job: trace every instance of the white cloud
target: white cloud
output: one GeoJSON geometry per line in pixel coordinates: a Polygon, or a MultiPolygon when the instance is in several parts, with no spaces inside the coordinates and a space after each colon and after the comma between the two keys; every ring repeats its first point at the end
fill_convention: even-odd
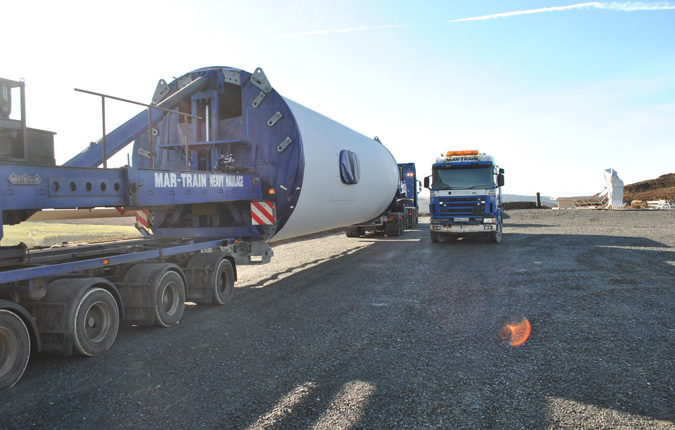
{"type": "Polygon", "coordinates": [[[521,15],[549,12],[554,12],[577,9],[598,9],[630,12],[637,11],[671,10],[675,10],[675,6],[665,2],[650,3],[636,2],[614,2],[610,3],[594,2],[583,3],[565,6],[550,7],[509,12],[466,18],[452,20],[446,21],[451,23],[456,22],[486,20],[521,15]]]}
{"type": "Polygon", "coordinates": [[[301,37],[319,35],[354,32],[361,31],[379,30],[380,29],[397,28],[406,27],[408,24],[401,24],[399,25],[385,25],[365,27],[353,27],[341,29],[325,30],[316,30],[310,31],[289,35],[279,37],[278,39],[285,39],[301,37]]]}

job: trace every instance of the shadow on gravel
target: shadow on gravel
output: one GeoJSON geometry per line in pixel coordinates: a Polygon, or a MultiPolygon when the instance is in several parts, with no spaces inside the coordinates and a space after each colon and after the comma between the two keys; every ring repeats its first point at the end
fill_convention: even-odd
{"type": "MultiPolygon", "coordinates": [[[[413,321],[414,337],[409,328],[390,320],[392,332],[379,334],[381,355],[371,355],[374,344],[366,343],[353,353],[342,371],[352,376],[341,381],[365,380],[377,387],[365,416],[381,414],[383,409],[396,416],[425,416],[424,422],[483,425],[487,422],[531,426],[556,426],[574,414],[579,424],[591,417],[594,426],[643,425],[632,421],[635,415],[666,428],[675,420],[673,316],[675,312],[672,281],[675,277],[672,248],[651,238],[593,235],[547,235],[507,234],[499,247],[471,238],[455,242],[456,246],[432,245],[428,238],[422,239],[432,266],[437,270],[453,260],[450,278],[428,275],[418,281],[440,290],[438,301],[432,293],[416,307],[427,311],[413,321]],[[534,326],[532,340],[518,349],[506,348],[494,338],[507,316],[529,316],[534,326]],[[378,374],[377,367],[369,368],[368,363],[385,362],[396,375],[378,374]],[[391,341],[395,333],[406,339],[406,346],[391,341]],[[508,303],[521,312],[504,312],[503,303],[508,303]],[[426,391],[428,395],[416,396],[416,391],[426,391]],[[441,338],[451,343],[438,345],[441,338]],[[420,346],[427,339],[429,348],[420,346]],[[403,391],[395,396],[395,387],[403,391]]],[[[350,255],[345,263],[356,271],[379,253],[387,254],[386,242],[381,240],[365,251],[350,255]]],[[[315,267],[303,275],[309,284],[324,282],[331,268],[315,267]]],[[[317,384],[323,388],[326,383],[338,390],[340,378],[317,384]]],[[[378,421],[364,420],[361,425],[372,425],[378,421]]],[[[344,288],[345,296],[351,296],[351,288],[344,288]]],[[[411,424],[403,418],[394,424],[411,424]]]]}
{"type": "MultiPolygon", "coordinates": [[[[412,236],[423,243],[410,242],[405,250],[391,252],[392,239],[368,237],[372,245],[317,264],[274,283],[272,290],[239,292],[245,315],[276,301],[279,313],[233,324],[278,328],[273,349],[264,353],[279,358],[270,369],[262,369],[258,383],[279,374],[297,373],[281,387],[269,387],[278,395],[259,400],[256,418],[247,423],[253,427],[275,421],[274,427],[310,426],[321,422],[326,429],[346,418],[354,427],[421,426],[426,423],[455,428],[524,426],[529,428],[554,427],[576,414],[576,422],[611,427],[629,424],[635,415],[667,427],[675,418],[673,402],[673,286],[673,253],[667,245],[640,237],[507,234],[500,246],[473,239],[456,241],[456,246],[431,243],[426,230],[420,230],[412,236]],[[501,326],[515,316],[529,316],[533,325],[533,338],[521,347],[511,348],[497,338],[501,326]],[[408,251],[411,264],[399,264],[408,251]]],[[[247,357],[263,356],[246,348],[247,357]]]]}
{"type": "MultiPolygon", "coordinates": [[[[501,245],[478,240],[458,241],[453,244],[432,244],[424,223],[399,238],[354,239],[355,247],[330,257],[305,262],[237,288],[233,302],[225,306],[189,306],[180,324],[169,328],[125,328],[109,353],[95,359],[63,360],[48,357],[31,363],[28,374],[10,393],[2,393],[0,428],[27,428],[38,416],[45,428],[66,428],[76,422],[101,427],[114,422],[121,428],[566,428],[667,427],[675,420],[675,357],[673,281],[675,270],[672,247],[642,237],[506,234],[501,245]],[[532,337],[515,349],[499,337],[503,324],[526,317],[532,322],[532,337]]],[[[322,246],[320,238],[307,246],[322,246]]]]}

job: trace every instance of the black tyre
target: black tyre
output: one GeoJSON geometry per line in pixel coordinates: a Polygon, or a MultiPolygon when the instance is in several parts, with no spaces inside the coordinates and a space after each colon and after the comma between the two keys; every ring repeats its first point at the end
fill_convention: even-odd
{"type": "Polygon", "coordinates": [[[436,243],[440,242],[440,235],[438,232],[430,231],[430,235],[432,242],[436,243]]]}
{"type": "Polygon", "coordinates": [[[345,229],[346,237],[359,237],[359,229],[357,228],[347,228],[345,229]]]}
{"type": "Polygon", "coordinates": [[[489,238],[491,243],[500,243],[502,239],[502,226],[501,222],[497,225],[497,228],[496,232],[490,234],[489,238]]]}
{"type": "Polygon", "coordinates": [[[231,301],[234,290],[234,270],[230,261],[226,259],[222,259],[218,265],[214,273],[212,274],[213,278],[212,284],[214,289],[212,303],[219,305],[223,305],[231,301]]]}
{"type": "Polygon", "coordinates": [[[167,327],[176,324],[181,318],[185,308],[185,284],[181,276],[176,272],[172,270],[166,270],[161,276],[157,284],[156,295],[156,303],[155,323],[160,326],[167,327]]]}
{"type": "Polygon", "coordinates": [[[29,361],[31,345],[29,331],[21,318],[13,312],[4,309],[0,311],[0,392],[10,388],[16,384],[23,374],[29,361]]]}
{"type": "Polygon", "coordinates": [[[109,349],[115,341],[119,326],[119,312],[117,302],[109,291],[96,287],[87,291],[79,302],[75,315],[74,332],[74,348],[80,354],[86,356],[97,356],[109,349]]]}
{"type": "Polygon", "coordinates": [[[403,220],[399,218],[397,221],[393,222],[387,222],[387,224],[385,228],[385,232],[386,236],[391,237],[397,237],[401,235],[403,231],[403,220]]]}

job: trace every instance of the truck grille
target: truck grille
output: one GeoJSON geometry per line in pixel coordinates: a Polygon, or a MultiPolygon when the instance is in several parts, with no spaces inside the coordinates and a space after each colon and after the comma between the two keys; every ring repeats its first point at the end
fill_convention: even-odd
{"type": "Polygon", "coordinates": [[[483,217],[485,213],[485,197],[477,197],[463,196],[461,197],[443,197],[439,198],[439,210],[441,217],[474,217],[478,216],[483,217]]]}

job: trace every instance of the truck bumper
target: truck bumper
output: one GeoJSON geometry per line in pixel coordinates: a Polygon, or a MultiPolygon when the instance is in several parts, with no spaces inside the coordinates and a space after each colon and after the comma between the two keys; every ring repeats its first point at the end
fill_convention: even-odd
{"type": "Polygon", "coordinates": [[[482,233],[490,233],[496,231],[496,225],[492,224],[480,224],[476,225],[470,224],[459,224],[449,225],[433,224],[429,227],[432,232],[452,234],[459,234],[482,233]]]}

